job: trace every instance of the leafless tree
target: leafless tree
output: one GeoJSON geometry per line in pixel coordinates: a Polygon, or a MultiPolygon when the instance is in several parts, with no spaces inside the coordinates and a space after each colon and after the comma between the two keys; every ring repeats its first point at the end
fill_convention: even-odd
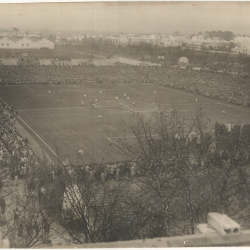
{"type": "Polygon", "coordinates": [[[156,112],[150,117],[146,117],[136,112],[130,115],[128,119],[124,121],[125,128],[135,137],[118,138],[116,142],[121,153],[126,155],[128,159],[132,162],[137,173],[131,180],[134,184],[138,186],[145,197],[152,199],[153,204],[157,204],[158,214],[162,222],[161,235],[171,235],[183,233],[187,233],[187,228],[192,229],[188,231],[193,234],[195,224],[202,222],[206,222],[206,217],[207,213],[212,211],[225,212],[231,216],[239,218],[248,214],[249,204],[248,186],[249,184],[249,169],[248,165],[249,157],[249,142],[243,142],[240,137],[240,134],[235,133],[228,142],[224,143],[224,148],[216,147],[216,137],[213,131],[210,131],[208,125],[209,120],[205,118],[204,112],[199,108],[194,114],[183,114],[172,108],[172,112],[161,108],[160,112],[156,112]]]}

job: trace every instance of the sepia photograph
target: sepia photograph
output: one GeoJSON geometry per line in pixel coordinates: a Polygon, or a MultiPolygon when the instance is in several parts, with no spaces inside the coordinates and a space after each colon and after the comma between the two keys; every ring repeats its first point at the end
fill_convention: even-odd
{"type": "Polygon", "coordinates": [[[0,248],[143,248],[250,246],[250,2],[166,2],[136,2],[103,2],[27,3],[0,3],[0,248]]]}

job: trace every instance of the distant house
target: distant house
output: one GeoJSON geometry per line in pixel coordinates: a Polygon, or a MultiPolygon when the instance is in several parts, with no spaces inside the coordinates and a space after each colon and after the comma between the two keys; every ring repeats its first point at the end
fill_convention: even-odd
{"type": "Polygon", "coordinates": [[[237,54],[249,54],[247,47],[241,46],[236,46],[236,47],[231,49],[232,53],[237,54]]]}
{"type": "Polygon", "coordinates": [[[54,43],[49,40],[45,38],[39,38],[21,37],[0,37],[0,49],[40,49],[45,48],[50,49],[54,49],[54,43]]]}
{"type": "Polygon", "coordinates": [[[39,60],[39,65],[52,65],[52,60],[50,59],[39,59],[38,62],[39,60]]]}
{"type": "Polygon", "coordinates": [[[71,59],[71,65],[74,66],[82,66],[90,64],[92,64],[92,60],[90,59],[71,59]]]}

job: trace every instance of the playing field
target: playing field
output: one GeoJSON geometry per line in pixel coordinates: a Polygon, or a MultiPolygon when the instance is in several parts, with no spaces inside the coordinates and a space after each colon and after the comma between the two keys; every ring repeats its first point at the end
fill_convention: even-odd
{"type": "Polygon", "coordinates": [[[121,84],[109,83],[111,84],[89,85],[84,86],[74,85],[32,85],[10,86],[0,86],[0,98],[8,105],[13,105],[14,109],[18,111],[21,123],[34,138],[48,153],[53,155],[52,151],[63,160],[76,158],[78,149],[87,150],[90,156],[96,161],[111,161],[121,159],[121,156],[114,153],[115,146],[113,142],[116,137],[130,136],[124,129],[121,119],[125,120],[128,115],[134,107],[132,103],[135,102],[136,110],[148,116],[154,111],[158,109],[158,105],[164,105],[170,110],[173,104],[176,109],[187,111],[193,111],[201,106],[205,110],[207,117],[211,119],[211,127],[217,121],[226,123],[230,121],[236,124],[241,120],[245,124],[250,124],[250,109],[243,106],[234,105],[228,102],[209,98],[179,90],[173,89],[158,85],[133,83],[127,84],[121,84]],[[225,116],[222,115],[222,111],[225,111],[225,116]]]}

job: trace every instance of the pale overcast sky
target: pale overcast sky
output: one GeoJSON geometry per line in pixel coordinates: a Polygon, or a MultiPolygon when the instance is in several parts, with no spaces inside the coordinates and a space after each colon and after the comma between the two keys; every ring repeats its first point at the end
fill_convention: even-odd
{"type": "Polygon", "coordinates": [[[221,31],[229,30],[235,33],[241,33],[250,34],[250,2],[168,2],[106,2],[108,3],[101,2],[97,3],[67,3],[19,4],[0,4],[0,28],[9,28],[16,27],[21,30],[35,29],[39,31],[41,29],[66,30],[106,32],[143,33],[147,32],[152,33],[156,32],[169,33],[176,31],[189,34],[200,31],[223,30],[221,31]]]}

